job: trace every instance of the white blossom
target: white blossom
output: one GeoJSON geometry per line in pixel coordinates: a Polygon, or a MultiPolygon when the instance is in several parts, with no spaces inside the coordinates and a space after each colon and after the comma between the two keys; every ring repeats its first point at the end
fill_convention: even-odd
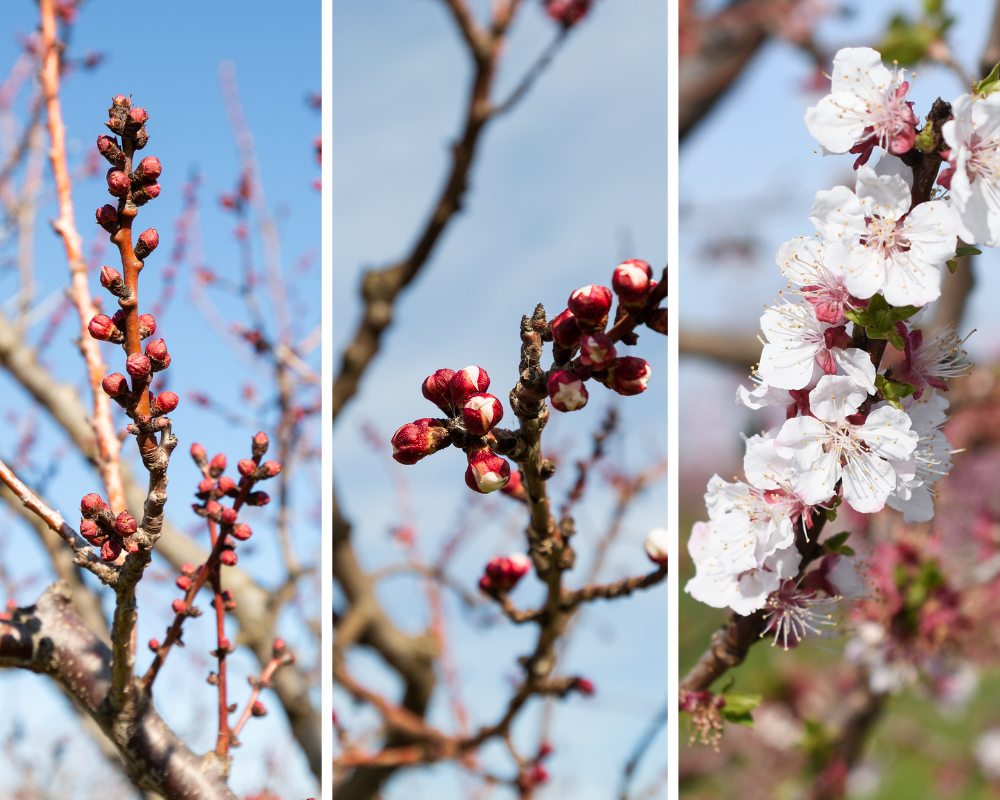
{"type": "Polygon", "coordinates": [[[907,407],[912,429],[919,437],[916,449],[906,463],[892,462],[896,473],[896,486],[886,499],[889,506],[904,513],[904,522],[911,523],[930,521],[934,514],[934,485],[950,471],[952,448],[940,428],[947,422],[949,401],[935,391],[907,407]]]}
{"type": "Polygon", "coordinates": [[[959,219],[959,233],[966,242],[984,244],[991,247],[1000,246],[1000,152],[1000,94],[995,93],[974,101],[969,94],[963,94],[952,103],[953,118],[942,126],[942,134],[951,151],[950,167],[942,173],[941,181],[950,187],[953,204],[959,219]]]}

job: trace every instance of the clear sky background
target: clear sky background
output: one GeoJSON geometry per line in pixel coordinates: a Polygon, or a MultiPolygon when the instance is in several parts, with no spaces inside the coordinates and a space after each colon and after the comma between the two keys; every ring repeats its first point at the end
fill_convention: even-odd
{"type": "MultiPolygon", "coordinates": [[[[201,173],[201,233],[205,264],[225,276],[239,276],[239,250],[233,234],[236,219],[219,208],[219,193],[234,189],[240,173],[239,156],[223,107],[218,70],[224,59],[234,63],[245,115],[254,137],[265,192],[281,229],[283,265],[296,275],[292,290],[298,338],[320,325],[320,194],[312,184],[319,175],[313,142],[320,131],[320,115],[305,102],[308,95],[321,89],[320,3],[303,3],[295,15],[271,3],[211,4],[186,2],[119,7],[106,3],[85,3],[72,36],[70,52],[78,57],[93,49],[106,57],[98,69],[76,72],[66,80],[62,100],[72,168],[81,163],[103,129],[111,96],[123,92],[148,110],[150,141],[142,155],[157,155],[163,164],[162,195],[140,211],[137,231],[156,226],[162,244],[146,262],[140,284],[140,310],[160,289],[182,203],[180,188],[195,173],[201,173]]],[[[182,403],[172,416],[180,444],[171,465],[170,519],[183,531],[198,519],[188,510],[199,475],[186,450],[197,439],[211,452],[228,452],[230,464],[249,454],[250,438],[258,428],[232,426],[189,401],[189,391],[205,392],[242,414],[252,413],[240,393],[245,382],[256,382],[266,400],[268,389],[244,346],[230,349],[192,305],[189,264],[184,263],[176,279],[175,298],[158,319],[157,337],[165,337],[174,362],[167,374],[182,403]]],[[[58,797],[134,797],[111,780],[88,782],[79,768],[111,776],[61,695],[40,676],[13,671],[0,673],[0,738],[17,740],[58,797]]],[[[76,524],[79,497],[100,487],[97,477],[75,454],[70,457],[45,417],[30,411],[24,394],[0,373],[1,456],[12,461],[20,436],[33,427],[38,439],[24,477],[42,484],[71,524],[76,524]]],[[[173,653],[157,683],[157,709],[197,752],[212,748],[215,737],[215,689],[203,681],[212,666],[210,624],[207,617],[186,623],[187,650],[173,653]]],[[[290,799],[315,794],[317,787],[303,756],[290,738],[280,705],[265,692],[262,699],[273,713],[247,724],[241,749],[235,752],[231,785],[241,796],[269,786],[290,799]],[[270,785],[266,783],[269,762],[275,765],[270,785]]],[[[50,194],[39,209],[35,241],[38,315],[30,340],[37,342],[69,279],[63,247],[46,221],[57,214],[50,194]]],[[[1,508],[0,536],[10,580],[19,583],[13,599],[23,606],[33,602],[51,579],[32,535],[1,508]]],[[[302,472],[293,484],[298,552],[307,564],[319,559],[319,463],[302,472]]],[[[174,575],[161,560],[139,588],[139,642],[162,634],[170,618],[174,575]]],[[[256,535],[240,552],[240,564],[268,586],[281,577],[279,552],[266,509],[253,509],[246,515],[256,535]]],[[[6,75],[18,56],[21,38],[37,26],[37,4],[24,0],[5,3],[0,35],[0,74],[6,75]]],[[[107,235],[93,224],[94,209],[110,200],[103,179],[105,163],[96,178],[75,184],[76,218],[89,255],[94,242],[107,244],[107,235]]],[[[57,330],[44,358],[61,379],[82,385],[81,361],[73,345],[75,311],[57,330]]],[[[315,643],[302,630],[302,608],[287,611],[279,627],[308,664],[315,662],[315,643]]],[[[232,699],[242,706],[249,692],[244,677],[260,672],[256,660],[240,651],[231,659],[232,699]]],[[[8,301],[18,284],[9,244],[0,254],[0,302],[8,301]]],[[[241,304],[216,291],[212,297],[228,320],[248,321],[241,304]]],[[[0,754],[0,795],[10,788],[16,773],[0,754]]],[[[319,582],[310,587],[306,613],[318,615],[319,582]]],[[[121,351],[109,345],[102,351],[107,362],[120,371],[121,351]]],[[[99,262],[114,265],[118,253],[106,248],[99,262]]],[[[138,667],[147,667],[152,656],[142,647],[138,667]]],[[[91,287],[110,304],[94,274],[91,287]]],[[[307,358],[318,370],[319,352],[314,350],[307,358]]],[[[260,270],[260,241],[255,239],[255,256],[260,270]]],[[[123,452],[131,455],[136,445],[129,439],[123,452]]],[[[24,91],[17,107],[24,120],[24,91]]],[[[206,543],[202,522],[196,535],[206,543]]],[[[264,428],[275,418],[265,413],[264,428]]],[[[207,595],[199,603],[209,611],[207,595]]]]}
{"type": "MultiPolygon", "coordinates": [[[[404,520],[415,524],[420,551],[431,557],[462,519],[475,519],[474,533],[452,566],[456,579],[473,592],[488,558],[523,548],[524,513],[505,497],[476,498],[463,484],[464,457],[452,449],[407,468],[389,461],[389,438],[397,426],[437,412],[419,393],[422,379],[437,368],[479,364],[491,374],[491,391],[504,402],[517,377],[519,319],[541,301],[552,316],[562,310],[571,291],[589,283],[610,285],[611,271],[625,257],[643,257],[660,272],[667,258],[667,3],[601,0],[521,105],[484,135],[463,212],[453,223],[419,280],[401,299],[381,354],[334,430],[334,473],[339,496],[366,568],[400,562],[404,555],[391,543],[390,530],[404,520]],[[413,514],[400,509],[394,482],[407,485],[413,514]],[[367,423],[378,432],[379,452],[368,444],[361,429],[367,423]]],[[[444,3],[389,0],[379,3],[335,2],[333,107],[334,343],[342,348],[359,318],[358,283],[363,268],[390,262],[410,247],[444,178],[450,140],[456,135],[471,68],[444,3]]],[[[557,752],[549,764],[553,779],[541,797],[606,798],[616,789],[624,762],[641,731],[667,697],[666,584],[649,593],[587,609],[566,657],[565,671],[589,676],[597,686],[596,698],[570,697],[558,705],[551,739],[557,752]]],[[[545,439],[565,452],[564,468],[550,484],[558,494],[571,478],[571,457],[581,454],[609,403],[620,409],[625,435],[612,446],[610,463],[636,471],[666,456],[667,339],[647,331],[629,351],[653,365],[648,392],[622,399],[595,385],[587,409],[571,415],[554,412],[545,439]]],[[[473,726],[495,721],[519,672],[515,660],[530,648],[532,634],[503,623],[487,626],[448,599],[451,640],[473,726]]],[[[666,480],[650,490],[630,514],[601,576],[605,581],[650,569],[640,546],[650,528],[667,523],[666,480]]],[[[503,97],[556,32],[536,2],[526,2],[514,28],[498,82],[503,97]]],[[[385,796],[394,800],[458,796],[463,783],[453,766],[407,772],[390,785],[385,796]]],[[[599,480],[577,516],[578,581],[610,516],[612,497],[599,480]]],[[[380,584],[380,595],[398,624],[413,632],[426,626],[424,594],[416,581],[395,577],[380,584]]],[[[397,691],[374,659],[363,655],[350,664],[357,678],[390,692],[397,691]]],[[[536,705],[514,732],[526,753],[537,746],[539,725],[536,705]]],[[[666,763],[666,736],[658,738],[638,783],[659,775],[666,763]]],[[[512,596],[521,607],[538,600],[537,582],[527,578],[512,596]]],[[[501,775],[515,774],[499,748],[490,748],[485,761],[501,775]]],[[[431,710],[432,721],[449,729],[453,721],[442,693],[431,710]]],[[[337,693],[336,712],[354,723],[350,702],[337,693]]]]}
{"type": "MultiPolygon", "coordinates": [[[[821,156],[803,121],[805,110],[823,95],[804,88],[813,71],[810,60],[800,49],[784,41],[772,41],[763,48],[729,93],[681,146],[679,168],[681,285],[680,320],[682,327],[756,336],[764,305],[773,302],[785,283],[773,259],[777,248],[791,237],[814,233],[808,214],[816,192],[843,182],[853,186],[852,156],[821,156]]],[[[704,514],[700,496],[707,478],[714,472],[729,477],[742,461],[743,449],[738,430],[756,430],[763,424],[761,414],[735,406],[736,383],[747,376],[688,356],[680,363],[680,457],[685,466],[681,489],[689,488],[690,508],[704,514]]],[[[874,46],[883,34],[893,13],[902,11],[916,17],[922,5],[918,0],[889,0],[877,2],[841,2],[844,13],[820,20],[816,39],[831,53],[846,46],[874,46]]],[[[973,357],[986,361],[1000,356],[1000,322],[994,310],[1000,285],[1000,255],[993,249],[974,259],[976,289],[967,306],[961,334],[977,329],[966,345],[973,357]]],[[[956,58],[970,74],[976,72],[992,20],[993,4],[982,0],[945,3],[957,20],[947,36],[956,58]]],[[[919,117],[925,115],[938,95],[949,102],[966,90],[950,69],[935,66],[918,68],[910,94],[919,117]]],[[[684,543],[690,531],[681,530],[684,543]]]]}

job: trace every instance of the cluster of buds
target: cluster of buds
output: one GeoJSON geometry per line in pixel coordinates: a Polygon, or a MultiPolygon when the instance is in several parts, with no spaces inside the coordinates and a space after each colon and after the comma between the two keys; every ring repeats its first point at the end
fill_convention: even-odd
{"type": "Polygon", "coordinates": [[[552,754],[554,748],[547,742],[543,741],[535,758],[522,765],[516,780],[519,797],[531,797],[535,789],[549,780],[549,773],[541,762],[552,754]]]}
{"type": "MultiPolygon", "coordinates": [[[[547,390],[552,406],[562,412],[574,411],[584,407],[590,396],[584,383],[592,377],[619,394],[629,396],[644,392],[650,376],[650,366],[645,360],[630,356],[618,356],[613,337],[606,332],[614,294],[606,286],[590,285],[572,292],[568,301],[568,307],[551,321],[549,331],[553,344],[554,367],[548,379],[547,390]]],[[[652,279],[652,269],[647,262],[632,258],[615,268],[612,278],[612,286],[620,301],[615,318],[616,323],[628,313],[647,316],[646,325],[666,335],[667,309],[655,309],[646,314],[646,303],[657,282],[652,279]]],[[[620,341],[630,345],[636,343],[636,335],[629,331],[620,336],[620,341]]]]}
{"type": "MultiPolygon", "coordinates": [[[[117,207],[109,204],[97,209],[96,220],[107,232],[113,235],[122,227],[122,213],[128,208],[128,217],[134,216],[135,210],[159,195],[161,187],[157,181],[162,171],[161,162],[155,157],[145,157],[137,164],[133,164],[134,153],[144,148],[149,138],[145,125],[148,118],[146,110],[140,107],[132,107],[131,99],[119,94],[112,101],[106,125],[113,135],[103,134],[97,138],[97,150],[111,165],[106,175],[108,192],[118,200],[117,207]]],[[[135,249],[137,258],[143,259],[156,247],[156,243],[142,242],[141,238],[135,249]]]]}
{"type": "Polygon", "coordinates": [[[531,569],[531,561],[525,554],[516,553],[506,557],[498,557],[493,559],[486,565],[485,572],[479,582],[479,589],[488,594],[504,593],[512,590],[520,580],[531,569]]]}
{"type": "Polygon", "coordinates": [[[128,511],[123,511],[116,515],[98,494],[92,493],[82,497],[80,509],[82,517],[80,525],[80,535],[92,545],[100,548],[101,561],[108,562],[116,561],[124,549],[131,553],[137,552],[139,548],[137,539],[138,527],[137,522],[128,511]]]}
{"type": "Polygon", "coordinates": [[[448,415],[447,419],[424,418],[400,427],[392,437],[393,458],[399,463],[410,465],[454,443],[466,450],[468,461],[465,480],[470,489],[478,493],[488,493],[505,487],[511,479],[510,464],[491,450],[492,431],[503,417],[503,407],[499,399],[487,392],[491,382],[487,372],[478,366],[470,366],[456,372],[449,369],[440,369],[425,379],[422,385],[423,396],[448,415]]]}

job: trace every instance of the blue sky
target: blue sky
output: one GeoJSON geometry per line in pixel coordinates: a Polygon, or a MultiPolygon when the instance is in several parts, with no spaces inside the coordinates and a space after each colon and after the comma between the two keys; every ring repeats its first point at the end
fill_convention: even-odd
{"type": "MultiPolygon", "coordinates": [[[[419,393],[422,379],[437,368],[478,364],[490,372],[493,393],[503,400],[516,379],[519,319],[541,301],[552,315],[562,310],[571,291],[589,283],[609,284],[612,270],[624,257],[644,257],[660,271],[667,258],[666,67],[667,4],[650,0],[629,3],[600,1],[520,107],[485,132],[463,212],[452,224],[420,279],[401,299],[381,354],[335,428],[333,457],[336,486],[365,565],[372,568],[400,561],[388,531],[402,519],[394,498],[393,481],[407,481],[422,551],[433,554],[464,513],[485,519],[453,564],[454,574],[472,590],[488,558],[521,548],[522,515],[502,499],[478,504],[463,484],[464,458],[452,449],[409,468],[387,462],[389,435],[402,424],[435,412],[419,393]],[[368,421],[383,439],[381,455],[366,444],[360,428],[368,421]]],[[[335,3],[333,107],[334,344],[341,347],[357,324],[357,283],[363,268],[390,262],[410,245],[444,176],[448,143],[458,128],[469,71],[468,60],[443,4],[396,0],[375,4],[335,3]]],[[[595,699],[570,698],[557,707],[551,782],[542,797],[606,798],[615,788],[630,748],[666,695],[666,596],[662,587],[645,595],[588,609],[567,655],[566,670],[591,676],[599,689],[595,699]]],[[[546,439],[578,454],[610,402],[622,411],[626,436],[612,448],[612,461],[636,470],[666,456],[667,339],[646,332],[632,351],[652,363],[650,389],[638,398],[617,398],[596,386],[587,409],[568,416],[554,411],[546,439]]],[[[529,633],[503,625],[481,629],[449,600],[452,642],[475,724],[490,722],[508,697],[509,680],[517,676],[516,658],[530,647],[529,633]]],[[[649,568],[640,546],[650,528],[667,521],[665,480],[652,489],[630,514],[601,577],[609,579],[649,568]]],[[[515,25],[498,81],[502,97],[555,33],[536,2],[527,2],[515,25]]],[[[454,796],[463,784],[452,766],[405,773],[385,793],[391,799],[454,796]]],[[[410,579],[397,578],[380,585],[381,597],[401,626],[414,632],[426,625],[422,590],[410,579]]],[[[580,579],[610,512],[610,493],[597,489],[578,514],[580,579]]],[[[375,659],[362,655],[350,666],[371,685],[395,690],[375,659]]],[[[514,731],[520,746],[528,750],[538,742],[537,708],[514,731]]],[[[641,780],[657,775],[666,762],[666,737],[659,738],[641,780]]],[[[522,606],[537,599],[537,586],[526,580],[513,596],[522,606]]],[[[512,775],[504,755],[491,747],[485,760],[501,774],[512,775]]],[[[430,712],[435,724],[452,724],[443,694],[430,712]]],[[[566,468],[551,481],[557,489],[571,478],[566,468]]],[[[340,694],[334,700],[339,714],[351,713],[340,694]]]]}
{"type": "MultiPolygon", "coordinates": [[[[297,337],[319,326],[320,194],[311,184],[319,175],[313,142],[320,131],[319,113],[307,106],[306,96],[321,89],[320,4],[312,2],[293,15],[264,2],[243,3],[238,7],[182,2],[116,10],[107,4],[85,4],[71,40],[71,54],[99,51],[106,59],[95,71],[78,71],[65,81],[63,108],[71,163],[78,164],[102,131],[111,96],[123,92],[148,109],[150,141],[143,155],[157,155],[164,166],[161,197],[143,208],[136,225],[160,230],[160,249],[147,260],[140,284],[140,305],[158,293],[174,237],[174,223],[181,211],[181,184],[201,172],[201,223],[205,264],[226,276],[238,276],[240,252],[233,234],[235,220],[219,208],[218,195],[234,188],[239,176],[239,155],[226,117],[219,86],[219,63],[230,60],[235,68],[245,115],[254,137],[265,193],[280,226],[283,264],[288,272],[302,259],[311,264],[293,283],[297,337]]],[[[181,443],[171,467],[170,519],[184,531],[195,520],[188,507],[198,474],[186,451],[195,438],[210,452],[227,451],[231,464],[248,453],[252,428],[233,428],[189,401],[188,391],[206,391],[225,404],[246,411],[240,392],[245,382],[259,382],[262,376],[249,359],[230,350],[192,305],[187,263],[176,278],[176,297],[156,322],[173,358],[170,388],[181,395],[181,405],[172,416],[181,443]]],[[[214,690],[201,679],[208,672],[209,628],[202,620],[188,623],[187,650],[173,655],[159,680],[158,709],[197,751],[214,744],[214,690]]],[[[4,375],[0,377],[8,428],[0,439],[0,455],[10,460],[22,427],[34,425],[39,438],[36,463],[26,470],[28,479],[39,479],[51,461],[55,470],[45,488],[72,524],[80,496],[99,487],[94,476],[77,457],[61,458],[60,439],[43,417],[24,416],[26,400],[4,375]]],[[[232,785],[240,794],[262,789],[267,756],[278,760],[277,784],[291,798],[315,793],[315,784],[302,757],[288,740],[281,708],[265,695],[263,700],[275,713],[247,725],[243,748],[235,753],[232,785]]],[[[28,740],[53,742],[76,726],[64,700],[35,675],[0,674],[0,703],[6,710],[0,736],[19,721],[28,740]]],[[[62,245],[46,223],[57,211],[48,199],[39,210],[35,240],[37,301],[58,300],[68,276],[62,245]]],[[[300,473],[292,485],[300,555],[307,562],[319,559],[318,464],[300,473]]],[[[140,642],[161,634],[169,618],[173,576],[160,565],[140,589],[140,642]]],[[[241,551],[241,563],[267,585],[280,578],[280,555],[264,509],[247,516],[256,531],[252,546],[241,551]]],[[[38,572],[42,561],[30,536],[4,519],[5,547],[18,547],[26,557],[7,561],[13,579],[38,576],[14,595],[20,604],[32,603],[50,578],[38,572]]],[[[0,38],[0,70],[4,75],[17,58],[19,37],[36,27],[37,5],[30,2],[7,3],[0,38]]],[[[93,223],[94,208],[109,201],[101,175],[74,185],[76,216],[86,248],[108,238],[93,223]]],[[[82,378],[80,359],[71,342],[75,322],[59,326],[45,358],[62,380],[78,383],[82,378]]],[[[315,655],[295,613],[288,613],[281,629],[309,664],[315,655]]],[[[231,667],[236,677],[232,698],[242,703],[248,692],[244,677],[259,670],[255,660],[237,652],[231,667]]],[[[18,284],[7,246],[0,275],[0,301],[8,300],[18,284]]],[[[241,305],[217,292],[212,296],[227,319],[247,320],[241,305]]],[[[93,760],[87,737],[70,736],[71,753],[93,760]]],[[[117,369],[120,352],[107,345],[103,357],[117,369]]],[[[115,252],[106,250],[100,263],[114,264],[115,252]]],[[[86,791],[79,782],[68,796],[83,797],[86,791]]],[[[319,354],[315,350],[307,358],[318,370],[319,354]]],[[[33,342],[43,333],[39,324],[30,333],[33,342]]],[[[255,258],[260,265],[260,242],[255,240],[255,258]]],[[[94,294],[102,293],[94,275],[94,294]]]]}

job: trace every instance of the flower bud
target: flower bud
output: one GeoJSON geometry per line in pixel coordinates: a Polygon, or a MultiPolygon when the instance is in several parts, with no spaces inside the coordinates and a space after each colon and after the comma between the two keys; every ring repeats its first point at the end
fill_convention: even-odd
{"type": "Polygon", "coordinates": [[[500,491],[506,495],[518,500],[526,500],[526,495],[521,476],[520,471],[512,469],[509,482],[500,491]]]}
{"type": "Polygon", "coordinates": [[[503,409],[499,400],[491,394],[485,393],[473,396],[465,404],[463,411],[463,421],[467,430],[474,435],[485,435],[503,418],[503,409]]]}
{"type": "Polygon", "coordinates": [[[281,463],[274,461],[268,461],[262,464],[258,472],[258,479],[267,479],[275,477],[281,472],[282,468],[281,463]]]}
{"type": "Polygon", "coordinates": [[[214,473],[214,477],[218,477],[225,469],[227,465],[227,460],[225,454],[219,453],[213,457],[209,465],[210,471],[214,473]]]}
{"type": "Polygon", "coordinates": [[[91,319],[88,325],[88,331],[91,337],[100,341],[107,341],[116,335],[120,335],[120,332],[114,324],[111,318],[102,314],[98,314],[91,319]]]}
{"type": "Polygon", "coordinates": [[[100,281],[101,285],[113,294],[119,296],[124,288],[124,283],[121,274],[116,270],[108,266],[102,266],[101,270],[100,281]]]}
{"type": "Polygon", "coordinates": [[[175,583],[178,588],[186,593],[190,589],[191,583],[191,579],[186,575],[181,575],[176,578],[175,583]]]}
{"type": "Polygon", "coordinates": [[[222,506],[216,500],[209,500],[204,507],[209,517],[220,517],[222,510],[222,506]]]}
{"type": "Polygon", "coordinates": [[[649,290],[650,279],[652,278],[652,270],[648,262],[638,259],[630,259],[616,267],[613,274],[612,285],[615,292],[626,305],[636,304],[643,300],[649,290]]]}
{"type": "Polygon", "coordinates": [[[238,559],[237,554],[232,550],[222,550],[219,557],[221,563],[228,566],[236,566],[238,559]]]}
{"type": "Polygon", "coordinates": [[[519,581],[531,568],[531,560],[525,555],[518,552],[508,557],[498,557],[491,560],[485,568],[485,574],[489,579],[490,585],[494,590],[509,591],[513,589],[519,581]]]}
{"type": "Polygon", "coordinates": [[[643,359],[629,356],[625,356],[616,359],[609,369],[607,377],[602,381],[607,387],[624,396],[631,396],[639,394],[645,391],[651,372],[650,365],[643,359]]]}
{"type": "Polygon", "coordinates": [[[149,640],[148,647],[153,653],[157,653],[160,647],[160,642],[154,638],[149,640]]]}
{"type": "Polygon", "coordinates": [[[231,591],[227,590],[222,591],[223,606],[225,610],[230,611],[234,610],[237,606],[236,602],[233,598],[231,591]]]}
{"type": "Polygon", "coordinates": [[[156,323],[154,317],[148,313],[139,315],[139,325],[140,339],[144,340],[155,333],[156,329],[156,323]]]}
{"type": "Polygon", "coordinates": [[[595,693],[595,688],[593,683],[590,680],[580,677],[574,679],[572,688],[587,696],[593,696],[595,693]]]}
{"type": "Polygon", "coordinates": [[[260,491],[249,493],[245,501],[248,506],[266,506],[270,501],[270,497],[266,492],[260,491]]]}
{"type": "Polygon", "coordinates": [[[126,329],[126,320],[127,316],[124,310],[120,309],[115,312],[111,318],[112,322],[118,330],[124,333],[126,329]]]}
{"type": "Polygon", "coordinates": [[[424,418],[400,427],[394,434],[391,440],[393,451],[392,455],[393,459],[402,464],[411,465],[431,454],[450,445],[451,441],[447,431],[441,421],[434,419],[424,418]]]}
{"type": "Polygon", "coordinates": [[[138,238],[134,250],[136,257],[140,259],[144,259],[157,248],[159,241],[158,233],[155,228],[146,229],[138,238]]]}
{"type": "Polygon", "coordinates": [[[582,334],[582,330],[578,321],[571,311],[567,309],[560,314],[551,321],[551,329],[554,342],[564,348],[570,349],[576,346],[582,334]]]}
{"type": "Polygon", "coordinates": [[[255,457],[263,456],[266,453],[269,446],[269,440],[267,435],[261,431],[254,436],[252,442],[252,452],[255,457]]]}
{"type": "Polygon", "coordinates": [[[199,467],[205,466],[206,458],[206,452],[203,446],[198,443],[192,443],[190,450],[190,455],[199,467]]]}
{"type": "Polygon", "coordinates": [[[286,642],[281,638],[276,638],[274,641],[272,651],[273,657],[277,658],[281,657],[284,653],[286,649],[286,642]]]}
{"type": "Polygon", "coordinates": [[[182,573],[188,576],[194,575],[198,571],[196,567],[189,562],[185,562],[180,569],[182,573]]]}
{"type": "Polygon", "coordinates": [[[151,368],[151,363],[149,358],[141,353],[133,353],[126,359],[126,370],[130,376],[137,380],[145,379],[150,374],[151,368]]]}
{"type": "Polygon", "coordinates": [[[605,287],[597,285],[589,285],[573,292],[569,299],[568,305],[571,312],[582,325],[589,327],[598,327],[603,328],[612,303],[612,292],[605,287]]]}
{"type": "Polygon", "coordinates": [[[207,496],[215,487],[215,483],[212,479],[206,478],[199,482],[197,489],[198,489],[197,494],[202,494],[207,496]]]}
{"type": "Polygon", "coordinates": [[[127,379],[119,373],[114,373],[105,377],[102,382],[102,388],[104,392],[113,398],[127,394],[129,391],[129,387],[127,379]]]}
{"type": "Polygon", "coordinates": [[[126,195],[130,187],[130,182],[127,174],[122,171],[115,168],[110,168],[105,175],[109,193],[116,197],[122,197],[126,195]]]}
{"type": "Polygon", "coordinates": [[[144,125],[135,135],[133,139],[135,150],[140,150],[144,148],[148,142],[149,138],[148,133],[144,125]]]}
{"type": "Polygon", "coordinates": [[[437,406],[447,414],[451,415],[453,408],[449,385],[456,372],[449,369],[439,369],[434,374],[427,377],[424,381],[421,388],[423,396],[437,406]]]}
{"type": "MultiPolygon", "coordinates": [[[[151,200],[157,198],[161,190],[160,184],[156,182],[143,184],[133,191],[132,196],[133,202],[138,206],[144,205],[151,200]]],[[[147,257],[144,255],[139,258],[147,257]]]]}
{"type": "Polygon", "coordinates": [[[236,484],[234,480],[227,476],[219,477],[217,489],[220,495],[228,494],[236,490],[236,484]]]}
{"type": "Polygon", "coordinates": [[[102,510],[106,508],[106,505],[101,497],[95,493],[91,493],[84,496],[81,500],[81,504],[80,508],[82,516],[89,520],[96,520],[102,510]]]}
{"type": "Polygon", "coordinates": [[[171,359],[163,339],[158,339],[153,341],[146,345],[145,353],[151,364],[151,368],[153,372],[158,372],[164,370],[170,366],[171,359]]]}
{"type": "Polygon", "coordinates": [[[603,333],[595,333],[584,336],[581,341],[581,363],[595,371],[603,370],[615,360],[617,353],[610,337],[603,333]]]}
{"type": "Polygon", "coordinates": [[[97,139],[97,148],[100,154],[104,157],[113,165],[120,168],[125,164],[125,156],[114,137],[102,133],[97,139]]]}
{"type": "Polygon", "coordinates": [[[115,532],[121,537],[126,538],[131,536],[137,532],[137,522],[128,511],[122,511],[117,516],[115,523],[115,532]]]}
{"type": "Polygon", "coordinates": [[[547,390],[552,406],[558,410],[565,412],[577,410],[585,406],[589,398],[589,394],[582,379],[573,372],[566,370],[561,370],[550,377],[547,386],[547,390]]]}
{"type": "Polygon", "coordinates": [[[95,522],[91,519],[82,519],[80,526],[80,534],[84,539],[93,544],[95,538],[99,536],[99,530],[95,522]]]}
{"type": "Polygon", "coordinates": [[[103,562],[107,563],[115,561],[121,553],[122,549],[122,544],[120,540],[116,539],[108,539],[102,544],[101,548],[100,557],[103,562]]]}
{"type": "Polygon", "coordinates": [[[456,406],[460,408],[464,406],[468,399],[475,395],[485,392],[489,389],[490,380],[485,370],[475,366],[469,366],[456,373],[449,382],[449,393],[456,406]]]}
{"type": "Polygon", "coordinates": [[[127,119],[127,127],[136,132],[148,119],[148,114],[144,108],[140,107],[135,107],[130,109],[127,119]]]}
{"type": "Polygon", "coordinates": [[[668,560],[668,541],[669,535],[667,530],[663,528],[655,528],[650,531],[644,544],[644,548],[649,558],[655,563],[662,565],[666,565],[668,560]]]}
{"type": "Polygon", "coordinates": [[[224,507],[221,514],[221,521],[226,524],[231,525],[236,524],[238,517],[238,513],[234,508],[224,507]]]}
{"type": "Polygon", "coordinates": [[[252,536],[252,530],[247,524],[239,524],[234,526],[231,532],[232,536],[240,541],[244,541],[248,539],[252,536]]]}
{"type": "Polygon", "coordinates": [[[162,169],[162,165],[158,158],[154,157],[145,157],[139,163],[133,171],[131,178],[138,183],[142,183],[156,180],[161,175],[162,169]]]}
{"type": "Polygon", "coordinates": [[[257,469],[257,465],[252,459],[243,459],[238,462],[238,470],[240,475],[244,477],[251,477],[257,469]]]}
{"type": "Polygon", "coordinates": [[[185,600],[178,598],[173,601],[171,607],[175,614],[180,614],[185,612],[186,608],[186,604],[185,600]]]}
{"type": "Polygon", "coordinates": [[[179,402],[179,398],[177,394],[169,391],[165,391],[157,395],[153,403],[158,414],[168,414],[175,410],[179,402]]]}
{"type": "Polygon", "coordinates": [[[649,328],[664,335],[668,335],[668,308],[660,308],[651,314],[646,323],[649,328]]]}
{"type": "Polygon", "coordinates": [[[483,575],[480,579],[478,585],[481,591],[488,594],[492,594],[494,592],[494,588],[492,583],[490,579],[487,575],[483,575]]]}
{"type": "Polygon", "coordinates": [[[502,488],[509,482],[511,470],[508,462],[495,454],[487,447],[471,450],[468,459],[469,463],[465,475],[465,481],[468,487],[478,493],[486,494],[502,488]]]}
{"type": "Polygon", "coordinates": [[[267,711],[263,704],[259,701],[255,701],[251,708],[251,715],[255,717],[262,717],[266,715],[267,711]]]}
{"type": "Polygon", "coordinates": [[[96,210],[96,222],[109,233],[113,234],[117,232],[119,228],[117,209],[109,203],[96,210]]]}

